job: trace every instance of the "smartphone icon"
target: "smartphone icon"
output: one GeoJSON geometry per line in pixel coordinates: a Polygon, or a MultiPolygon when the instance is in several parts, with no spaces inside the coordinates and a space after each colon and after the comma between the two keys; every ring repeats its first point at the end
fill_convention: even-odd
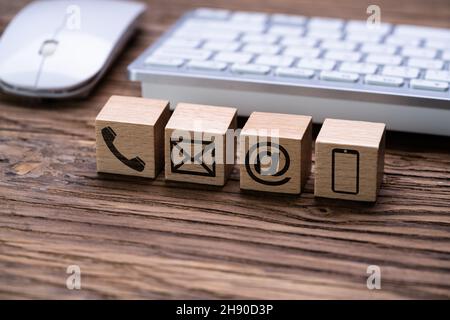
{"type": "Polygon", "coordinates": [[[130,168],[136,171],[141,172],[145,169],[145,162],[139,157],[135,157],[130,159],[124,156],[114,145],[114,141],[117,135],[111,127],[106,127],[101,130],[101,132],[104,140],[107,146],[114,156],[125,165],[130,168]]]}
{"type": "Polygon", "coordinates": [[[359,152],[355,150],[339,148],[332,149],[332,188],[333,192],[337,193],[352,194],[359,194],[359,152]]]}

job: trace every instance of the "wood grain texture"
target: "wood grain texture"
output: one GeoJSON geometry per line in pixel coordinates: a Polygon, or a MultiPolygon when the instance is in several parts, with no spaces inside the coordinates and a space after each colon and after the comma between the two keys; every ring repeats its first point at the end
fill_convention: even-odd
{"type": "Polygon", "coordinates": [[[292,194],[299,194],[304,186],[310,173],[311,163],[312,131],[312,117],[308,116],[261,112],[253,112],[248,119],[243,128],[239,138],[240,142],[239,151],[240,187],[243,189],[292,194]]]}
{"type": "Polygon", "coordinates": [[[315,169],[314,192],[315,196],[339,199],[375,202],[383,178],[385,149],[385,137],[386,125],[382,123],[333,119],[325,119],[315,143],[315,154],[316,164],[315,169]]]}
{"type": "MultiPolygon", "coordinates": [[[[162,172],[156,180],[96,174],[94,118],[112,94],[140,96],[139,84],[127,81],[126,67],[135,58],[186,10],[203,5],[233,9],[255,10],[364,19],[369,1],[343,0],[337,4],[335,0],[209,1],[152,1],[137,34],[89,99],[59,102],[31,101],[0,94],[0,298],[279,298],[450,298],[450,159],[448,138],[388,132],[386,139],[385,174],[377,203],[373,205],[313,198],[313,172],[301,196],[270,195],[240,191],[237,170],[223,188],[164,181],[162,172]],[[74,264],[79,265],[82,273],[82,291],[66,290],[66,267],[74,264]],[[382,273],[382,290],[369,291],[366,287],[367,265],[379,265],[382,273]]],[[[450,27],[450,6],[448,0],[380,0],[383,21],[450,27]]],[[[0,31],[24,5],[24,1],[1,1],[0,6],[0,31]]]]}

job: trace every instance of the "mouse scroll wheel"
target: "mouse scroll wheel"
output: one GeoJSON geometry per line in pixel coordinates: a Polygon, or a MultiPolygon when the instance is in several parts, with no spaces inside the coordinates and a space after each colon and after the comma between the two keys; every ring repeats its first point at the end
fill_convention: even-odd
{"type": "Polygon", "coordinates": [[[39,51],[39,54],[45,57],[53,55],[57,48],[58,44],[58,42],[54,40],[48,40],[44,41],[39,51]]]}

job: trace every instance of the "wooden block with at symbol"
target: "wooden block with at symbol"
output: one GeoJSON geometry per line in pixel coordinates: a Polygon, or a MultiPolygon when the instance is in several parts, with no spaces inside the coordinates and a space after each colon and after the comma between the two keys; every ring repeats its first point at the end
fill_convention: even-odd
{"type": "Polygon", "coordinates": [[[164,128],[170,116],[169,101],[147,99],[135,97],[111,96],[95,120],[96,133],[97,171],[102,172],[155,178],[163,166],[164,160],[163,154],[164,134],[164,128]]]}
{"type": "Polygon", "coordinates": [[[376,200],[377,194],[382,181],[384,164],[385,140],[385,124],[359,121],[326,119],[316,140],[315,149],[315,196],[323,197],[372,202],[376,200]]]}
{"type": "Polygon", "coordinates": [[[179,103],[176,108],[165,129],[165,175],[168,180],[223,186],[232,170],[235,162],[235,139],[234,132],[237,123],[236,118],[237,112],[235,108],[179,103]]]}
{"type": "Polygon", "coordinates": [[[240,162],[240,185],[242,189],[294,194],[299,194],[304,186],[310,173],[311,165],[312,130],[312,118],[308,116],[259,112],[258,112],[253,112],[241,132],[239,152],[240,162]]]}

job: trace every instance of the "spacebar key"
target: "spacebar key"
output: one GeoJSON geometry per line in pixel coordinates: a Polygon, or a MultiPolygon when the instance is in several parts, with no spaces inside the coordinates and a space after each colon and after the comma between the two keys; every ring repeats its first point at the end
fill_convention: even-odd
{"type": "Polygon", "coordinates": [[[354,73],[341,72],[335,71],[322,71],[320,74],[320,79],[323,80],[331,81],[348,82],[355,82],[359,79],[359,75],[354,73]]]}

